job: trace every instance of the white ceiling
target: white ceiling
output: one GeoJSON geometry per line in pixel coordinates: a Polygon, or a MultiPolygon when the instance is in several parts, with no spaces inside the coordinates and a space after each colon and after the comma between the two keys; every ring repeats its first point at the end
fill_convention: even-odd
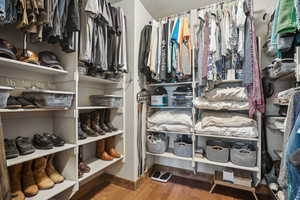
{"type": "Polygon", "coordinates": [[[143,4],[144,6],[153,17],[157,19],[158,18],[167,16],[192,9],[193,8],[198,8],[214,3],[221,1],[219,0],[140,0],[143,4]]]}

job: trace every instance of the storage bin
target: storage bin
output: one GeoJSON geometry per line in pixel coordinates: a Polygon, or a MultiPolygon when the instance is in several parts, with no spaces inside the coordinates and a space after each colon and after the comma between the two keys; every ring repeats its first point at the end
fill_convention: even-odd
{"type": "Polygon", "coordinates": [[[257,164],[257,152],[255,148],[252,144],[237,143],[233,145],[233,146],[230,153],[231,162],[234,164],[241,166],[248,167],[255,167],[257,164]]]}
{"type": "Polygon", "coordinates": [[[6,108],[7,106],[7,102],[9,95],[10,97],[9,91],[13,90],[14,89],[10,87],[0,86],[0,108],[6,108]]]}
{"type": "Polygon", "coordinates": [[[24,97],[30,100],[35,103],[38,107],[49,108],[70,108],[72,105],[74,94],[73,92],[58,91],[44,90],[29,90],[24,92],[23,93],[24,97]]]}
{"type": "Polygon", "coordinates": [[[158,134],[151,134],[147,136],[147,140],[146,145],[147,143],[147,148],[148,152],[156,154],[160,154],[165,153],[168,148],[168,138],[165,134],[161,133],[156,133],[158,134]]]}
{"type": "Polygon", "coordinates": [[[225,163],[229,161],[229,157],[230,145],[222,141],[213,140],[209,140],[207,141],[206,150],[206,155],[207,159],[211,161],[225,163]]]}
{"type": "Polygon", "coordinates": [[[172,96],[172,102],[173,106],[191,107],[192,107],[193,103],[192,104],[193,97],[191,96],[172,96]]]}
{"type": "Polygon", "coordinates": [[[185,137],[178,137],[174,142],[174,154],[178,156],[185,157],[192,157],[193,153],[192,152],[192,140],[189,138],[185,137]]]}
{"type": "Polygon", "coordinates": [[[91,104],[95,106],[99,106],[116,107],[121,107],[122,105],[122,97],[118,96],[108,95],[92,95],[91,97],[90,95],[91,104]]]}

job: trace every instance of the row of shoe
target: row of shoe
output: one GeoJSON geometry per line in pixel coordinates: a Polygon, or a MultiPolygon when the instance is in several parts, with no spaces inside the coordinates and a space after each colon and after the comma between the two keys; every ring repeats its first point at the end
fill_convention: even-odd
{"type": "Polygon", "coordinates": [[[103,109],[105,110],[98,111],[94,111],[90,113],[80,113],[79,117],[80,119],[80,128],[78,132],[79,139],[82,140],[87,138],[87,136],[95,137],[101,135],[105,135],[105,133],[113,132],[119,130],[113,126],[110,119],[111,111],[110,109],[103,109]]]}
{"type": "Polygon", "coordinates": [[[19,156],[20,155],[26,155],[31,154],[35,152],[35,149],[40,149],[44,150],[51,149],[54,147],[59,147],[64,146],[65,142],[62,138],[54,134],[44,133],[43,135],[39,134],[35,134],[32,140],[29,139],[31,138],[25,137],[18,137],[14,140],[15,139],[5,139],[5,146],[6,158],[9,159],[15,158],[19,156]]]}
{"type": "MultiPolygon", "coordinates": [[[[96,147],[96,157],[102,160],[107,161],[111,161],[116,158],[120,158],[121,156],[121,154],[117,152],[117,151],[115,148],[115,137],[110,137],[106,139],[98,141],[96,147]]],[[[90,167],[84,162],[83,153],[83,148],[81,145],[79,148],[79,162],[78,169],[79,167],[78,174],[79,178],[81,178],[84,174],[85,173],[89,173],[90,171],[90,167]]]]}
{"type": "Polygon", "coordinates": [[[9,96],[8,100],[7,101],[7,109],[20,109],[18,108],[29,109],[35,108],[38,107],[34,104],[35,103],[31,101],[22,96],[14,97],[16,96],[9,96]]]}
{"type": "Polygon", "coordinates": [[[11,192],[12,194],[12,200],[23,200],[27,197],[32,197],[38,194],[39,190],[51,189],[57,184],[64,182],[64,177],[57,171],[53,164],[54,154],[45,157],[39,158],[35,160],[26,162],[22,164],[15,165],[8,168],[9,172],[11,192]]]}
{"type": "Polygon", "coordinates": [[[51,68],[63,70],[64,69],[61,64],[59,60],[55,54],[49,51],[43,51],[37,54],[34,51],[22,49],[18,49],[11,43],[6,40],[0,38],[0,57],[8,58],[10,59],[17,60],[28,63],[45,66],[51,68]]]}

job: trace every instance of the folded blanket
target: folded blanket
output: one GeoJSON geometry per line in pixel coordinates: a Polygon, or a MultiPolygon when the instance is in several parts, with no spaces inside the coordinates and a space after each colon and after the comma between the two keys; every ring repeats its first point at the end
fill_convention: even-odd
{"type": "Polygon", "coordinates": [[[217,88],[213,89],[205,94],[205,98],[209,101],[240,101],[247,102],[248,100],[246,89],[243,87],[237,87],[235,88],[217,88]]]}
{"type": "Polygon", "coordinates": [[[173,125],[184,125],[188,127],[192,127],[193,123],[192,122],[192,115],[191,111],[187,111],[179,110],[181,111],[175,110],[170,110],[166,111],[158,111],[151,115],[148,119],[148,124],[153,125],[160,125],[164,124],[173,125]]]}
{"type": "Polygon", "coordinates": [[[202,116],[202,122],[201,120],[202,126],[202,128],[209,127],[209,126],[224,127],[241,127],[252,126],[256,127],[256,121],[252,119],[248,118],[248,116],[246,115],[234,113],[229,113],[209,112],[204,112],[202,116]]]}
{"type": "Polygon", "coordinates": [[[153,125],[149,124],[148,127],[149,130],[154,131],[160,131],[177,132],[184,132],[188,133],[192,131],[192,128],[190,126],[180,125],[181,124],[176,125],[174,124],[170,125],[166,124],[158,125],[153,125]]]}
{"type": "Polygon", "coordinates": [[[227,101],[220,101],[212,102],[207,100],[207,99],[201,97],[197,97],[193,102],[195,107],[199,109],[218,110],[249,110],[249,103],[247,102],[227,101]]]}

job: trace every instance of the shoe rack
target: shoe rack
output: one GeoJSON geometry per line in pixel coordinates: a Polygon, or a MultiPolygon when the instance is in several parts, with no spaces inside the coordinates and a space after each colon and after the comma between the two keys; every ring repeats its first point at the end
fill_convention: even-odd
{"type": "MultiPolygon", "coordinates": [[[[55,154],[54,165],[59,172],[65,179],[62,183],[56,184],[53,188],[46,190],[40,190],[36,196],[24,199],[29,200],[69,199],[79,188],[83,184],[97,175],[103,172],[106,168],[111,167],[118,162],[125,162],[125,135],[123,131],[125,126],[124,111],[124,105],[120,108],[112,108],[100,106],[92,106],[89,99],[89,95],[100,95],[98,94],[125,96],[124,87],[126,78],[125,74],[120,82],[115,82],[98,78],[91,77],[79,74],[78,69],[78,51],[71,53],[64,53],[59,45],[52,45],[45,43],[39,43],[33,44],[28,41],[27,48],[37,53],[45,50],[53,52],[57,55],[64,69],[64,70],[53,69],[37,65],[4,58],[0,58],[0,85],[15,88],[9,94],[15,96],[28,89],[36,88],[59,91],[64,91],[74,95],[72,107],[69,109],[48,109],[44,108],[30,109],[18,109],[14,110],[6,109],[0,109],[0,122],[3,133],[1,140],[8,139],[14,139],[20,136],[32,138],[37,133],[52,133],[56,134],[64,139],[66,144],[61,147],[55,147],[50,150],[37,150],[31,154],[7,160],[5,165],[8,167],[46,156],[55,154]],[[112,122],[118,131],[95,137],[89,137],[85,140],[78,140],[78,122],[80,113],[85,113],[105,109],[112,109],[112,122]],[[104,161],[96,158],[96,142],[100,140],[104,140],[112,136],[116,137],[115,138],[116,149],[122,156],[111,161],[104,161]],[[84,174],[82,178],[78,179],[78,158],[79,146],[83,146],[83,154],[84,160],[91,169],[89,173],[84,174]]],[[[21,31],[16,29],[14,25],[9,25],[4,27],[0,27],[0,37],[11,42],[18,48],[22,48],[24,35],[21,31]]]]}

